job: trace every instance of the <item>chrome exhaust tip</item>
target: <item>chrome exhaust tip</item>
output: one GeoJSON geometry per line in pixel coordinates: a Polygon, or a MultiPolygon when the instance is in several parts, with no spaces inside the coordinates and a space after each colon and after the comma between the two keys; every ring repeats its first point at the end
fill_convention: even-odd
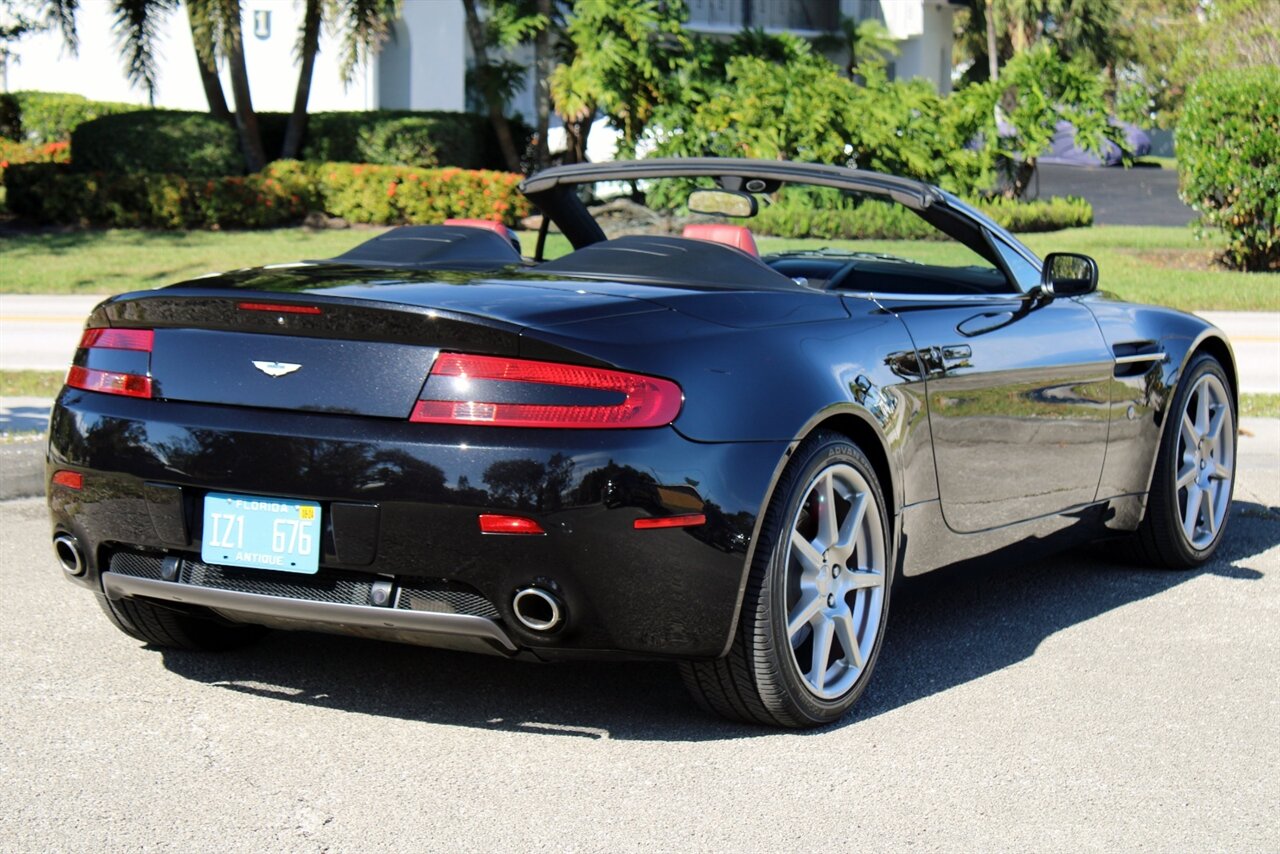
{"type": "Polygon", "coordinates": [[[527,587],[517,591],[514,596],[512,606],[516,617],[522,626],[534,632],[550,632],[559,627],[563,620],[563,607],[557,596],[543,589],[536,587],[527,587]]]}
{"type": "Polygon", "coordinates": [[[67,534],[60,534],[54,538],[53,543],[54,551],[61,566],[70,576],[79,576],[84,574],[86,567],[83,555],[75,538],[67,534]]]}

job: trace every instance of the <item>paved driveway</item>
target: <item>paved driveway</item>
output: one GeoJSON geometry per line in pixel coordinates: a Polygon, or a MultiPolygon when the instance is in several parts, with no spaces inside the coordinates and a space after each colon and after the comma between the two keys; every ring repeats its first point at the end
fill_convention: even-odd
{"type": "Polygon", "coordinates": [[[1085,197],[1093,207],[1095,223],[1109,225],[1139,225],[1184,226],[1195,219],[1198,215],[1183,203],[1177,194],[1178,178],[1176,170],[1147,167],[1134,167],[1126,170],[1118,167],[1075,167],[1049,164],[1038,166],[1039,181],[1031,187],[1041,197],[1074,195],[1085,197]]]}
{"type": "Polygon", "coordinates": [[[973,850],[1280,850],[1280,545],[1280,421],[1246,421],[1236,510],[1222,556],[1200,572],[1139,571],[1090,554],[929,578],[896,589],[882,663],[854,717],[818,733],[796,734],[736,726],[703,717],[690,705],[670,666],[585,664],[542,666],[326,636],[276,633],[254,650],[207,657],[145,648],[110,629],[88,595],[61,580],[48,549],[46,517],[38,499],[0,504],[0,850],[319,851],[973,850]]]}

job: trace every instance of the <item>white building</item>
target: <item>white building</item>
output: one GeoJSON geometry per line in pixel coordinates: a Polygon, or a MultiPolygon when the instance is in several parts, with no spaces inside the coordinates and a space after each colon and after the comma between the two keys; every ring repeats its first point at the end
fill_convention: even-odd
{"type": "MultiPolygon", "coordinates": [[[[309,101],[312,111],[377,109],[464,110],[467,106],[465,76],[471,58],[461,0],[403,0],[403,16],[395,25],[393,39],[344,86],[339,71],[339,45],[328,33],[322,35],[309,101]]],[[[812,37],[835,28],[841,15],[856,19],[879,18],[899,42],[900,52],[889,69],[898,78],[924,77],[943,93],[950,92],[953,0],[688,0],[691,16],[688,28],[699,32],[731,34],[745,27],[760,27],[770,32],[789,31],[812,37]]],[[[0,92],[30,89],[78,93],[93,99],[147,104],[148,92],[129,84],[122,68],[109,0],[81,0],[77,18],[80,43],[78,54],[71,56],[57,30],[18,41],[0,71],[0,92]]],[[[297,77],[294,49],[303,9],[293,0],[243,0],[246,57],[255,109],[270,111],[290,111],[297,77]]],[[[178,8],[159,28],[160,75],[153,103],[158,107],[197,110],[208,109],[198,74],[185,8],[178,8]]],[[[512,108],[532,120],[532,86],[527,86],[512,108]]],[[[230,82],[223,68],[224,88],[230,98],[230,82]]]]}

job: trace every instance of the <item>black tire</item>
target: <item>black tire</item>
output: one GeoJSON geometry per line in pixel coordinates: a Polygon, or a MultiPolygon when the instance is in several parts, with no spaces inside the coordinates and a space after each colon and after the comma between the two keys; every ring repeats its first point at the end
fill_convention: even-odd
{"type": "MultiPolygon", "coordinates": [[[[1230,514],[1231,497],[1233,493],[1237,438],[1235,428],[1237,407],[1227,376],[1218,361],[1208,354],[1199,354],[1190,361],[1175,393],[1165,421],[1143,521],[1129,541],[1132,558],[1144,565],[1173,569],[1187,569],[1200,566],[1211,558],[1223,540],[1230,514]],[[1190,406],[1197,406],[1205,388],[1221,391],[1228,416],[1222,430],[1225,447],[1213,449],[1218,456],[1229,450],[1228,464],[1232,471],[1225,490],[1226,506],[1221,512],[1221,519],[1207,544],[1191,542],[1184,521],[1187,498],[1177,483],[1179,469],[1185,461],[1180,450],[1183,436],[1182,417],[1190,406]]],[[[1216,460],[1210,459],[1205,462],[1210,465],[1216,460]]]]}
{"type": "Polygon", "coordinates": [[[113,601],[100,594],[97,599],[101,608],[113,625],[128,636],[156,647],[210,652],[231,650],[254,643],[266,633],[267,629],[259,626],[233,623],[223,620],[211,613],[206,617],[179,611],[139,599],[126,598],[113,601]]]}
{"type": "MultiPolygon", "coordinates": [[[[713,661],[681,663],[681,675],[694,700],[705,710],[735,720],[770,726],[805,728],[831,723],[845,715],[865,690],[881,646],[887,617],[893,565],[892,536],[882,490],[873,466],[859,448],[842,435],[824,432],[812,435],[799,448],[783,472],[765,513],[734,640],[727,656],[713,661]],[[799,528],[824,472],[855,470],[875,506],[875,519],[864,523],[875,530],[865,538],[881,569],[878,589],[840,592],[838,602],[853,596],[853,604],[864,603],[862,630],[874,629],[874,637],[854,641],[871,645],[869,652],[862,652],[860,670],[844,664],[850,656],[845,650],[831,667],[853,681],[835,697],[817,696],[809,680],[818,670],[819,655],[813,651],[818,623],[806,624],[809,639],[795,648],[787,625],[790,615],[788,578],[804,578],[800,562],[792,557],[792,528],[799,528]],[[806,641],[814,664],[807,678],[798,661],[806,641]],[[878,615],[873,618],[870,597],[878,593],[878,615]]],[[[876,575],[848,570],[847,582],[876,575]]],[[[870,507],[859,518],[870,520],[870,507]]],[[[833,562],[835,577],[843,570],[833,562]]],[[[857,566],[864,566],[863,555],[858,555],[857,566]]],[[[834,653],[838,648],[828,640],[828,646],[834,653]]],[[[825,684],[827,669],[818,680],[825,684]]],[[[830,605],[835,594],[824,599],[830,605]]],[[[827,569],[825,553],[822,568],[827,569]]]]}

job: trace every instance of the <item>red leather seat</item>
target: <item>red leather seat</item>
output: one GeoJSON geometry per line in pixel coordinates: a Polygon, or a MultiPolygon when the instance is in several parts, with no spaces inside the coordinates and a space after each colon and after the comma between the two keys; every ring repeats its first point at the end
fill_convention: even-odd
{"type": "Polygon", "coordinates": [[[734,247],[758,258],[760,254],[754,239],[748,227],[718,223],[708,223],[706,224],[690,224],[685,226],[682,231],[682,237],[720,243],[734,247]]]}
{"type": "Polygon", "coordinates": [[[457,226],[483,229],[495,232],[513,244],[519,253],[521,249],[519,239],[515,232],[500,222],[470,218],[451,218],[445,220],[442,224],[448,226],[457,226]]]}

